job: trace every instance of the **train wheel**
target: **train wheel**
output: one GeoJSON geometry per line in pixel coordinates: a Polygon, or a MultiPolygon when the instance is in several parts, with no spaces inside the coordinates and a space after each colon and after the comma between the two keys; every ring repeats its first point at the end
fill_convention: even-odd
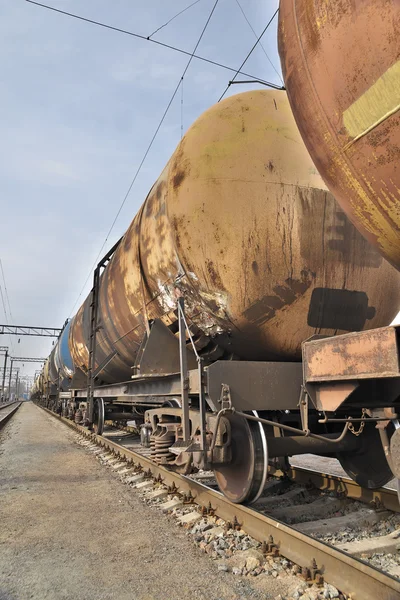
{"type": "Polygon", "coordinates": [[[267,448],[265,434],[261,424],[253,421],[249,421],[244,418],[233,414],[224,416],[230,420],[231,428],[232,460],[229,464],[224,464],[215,468],[214,473],[220,490],[229,500],[235,503],[250,503],[255,501],[261,494],[265,485],[268,463],[267,448]]]}
{"type": "MultiPolygon", "coordinates": [[[[362,487],[368,489],[377,489],[387,484],[394,477],[385,456],[379,432],[375,427],[375,423],[366,423],[360,438],[361,445],[359,450],[350,452],[337,453],[337,457],[342,467],[353,480],[362,487]]],[[[392,432],[388,432],[390,438],[392,432]]]]}
{"type": "Polygon", "coordinates": [[[104,406],[104,402],[103,398],[95,398],[94,401],[94,416],[93,429],[94,433],[98,435],[102,435],[104,428],[104,417],[105,413],[104,406]]]}

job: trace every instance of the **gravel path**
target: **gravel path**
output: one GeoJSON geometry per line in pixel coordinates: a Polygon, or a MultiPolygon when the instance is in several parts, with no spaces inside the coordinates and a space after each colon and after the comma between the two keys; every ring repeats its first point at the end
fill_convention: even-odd
{"type": "Polygon", "coordinates": [[[125,600],[235,600],[249,598],[264,600],[284,596],[294,578],[240,577],[217,570],[217,565],[193,545],[186,533],[154,509],[144,504],[137,495],[73,442],[74,433],[31,403],[24,403],[0,435],[0,600],[104,600],[108,599],[125,600]]]}

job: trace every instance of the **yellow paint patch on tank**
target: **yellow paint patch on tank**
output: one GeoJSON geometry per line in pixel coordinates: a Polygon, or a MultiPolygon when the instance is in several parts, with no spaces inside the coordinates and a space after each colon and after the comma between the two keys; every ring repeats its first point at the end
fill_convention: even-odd
{"type": "MultiPolygon", "coordinates": [[[[337,172],[341,173],[347,188],[357,193],[358,203],[352,207],[353,213],[348,215],[354,224],[360,224],[369,236],[369,241],[376,244],[386,257],[398,253],[400,238],[396,230],[386,217],[390,214],[394,223],[400,222],[399,208],[395,197],[389,208],[376,192],[376,188],[362,173],[354,173],[342,152],[328,131],[324,134],[324,139],[332,155],[331,166],[328,172],[330,177],[334,178],[337,172]],[[375,202],[370,202],[373,197],[375,202]]],[[[381,195],[385,198],[385,192],[381,188],[381,195]]]]}
{"type": "Polygon", "coordinates": [[[346,177],[348,185],[357,193],[359,200],[359,204],[353,208],[358,223],[362,224],[366,231],[375,238],[380,249],[390,255],[399,245],[399,237],[388,222],[387,219],[381,209],[383,203],[375,193],[375,203],[371,203],[371,195],[364,189],[363,180],[355,176],[344,160],[340,159],[338,154],[337,163],[343,173],[346,177]]]}
{"type": "Polygon", "coordinates": [[[320,29],[325,26],[325,25],[328,20],[328,8],[327,3],[329,6],[329,3],[320,2],[319,9],[319,15],[315,15],[315,23],[318,29],[320,29]]]}
{"type": "Polygon", "coordinates": [[[400,3],[389,0],[364,0],[360,11],[360,2],[346,0],[280,0],[278,40],[284,79],[293,113],[309,152],[322,176],[336,199],[362,234],[393,264],[400,269],[400,220],[396,205],[400,206],[399,180],[400,138],[400,69],[398,35],[400,20],[400,3]],[[377,214],[382,213],[386,223],[377,214]],[[349,169],[343,169],[344,161],[349,169]]]}
{"type": "Polygon", "coordinates": [[[343,112],[343,122],[350,136],[354,138],[350,144],[362,137],[400,109],[400,60],[395,63],[380,77],[354,102],[343,112]]]}

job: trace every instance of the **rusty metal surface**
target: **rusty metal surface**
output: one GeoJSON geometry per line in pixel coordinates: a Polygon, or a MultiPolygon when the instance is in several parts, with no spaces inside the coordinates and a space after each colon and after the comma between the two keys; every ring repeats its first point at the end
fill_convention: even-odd
{"type": "Polygon", "coordinates": [[[245,506],[232,503],[221,494],[195,481],[168,470],[142,455],[132,451],[104,437],[91,434],[85,429],[62,417],[57,417],[71,428],[77,430],[100,445],[137,464],[141,464],[144,470],[149,468],[154,478],[161,477],[164,485],[174,485],[182,492],[192,492],[196,503],[202,506],[212,506],[219,517],[232,522],[235,516],[246,532],[260,542],[267,540],[271,534],[282,555],[300,566],[310,567],[311,559],[315,559],[326,580],[356,600],[393,600],[400,596],[400,581],[343,552],[304,534],[279,521],[275,520],[245,506]]]}
{"type": "MultiPolygon", "coordinates": [[[[310,159],[297,128],[285,93],[261,90],[233,96],[207,110],[192,126],[182,140],[136,216],[103,274],[100,282],[96,360],[100,365],[115,348],[118,353],[99,375],[99,382],[113,382],[128,379],[150,319],[160,318],[167,326],[176,326],[177,297],[184,295],[186,314],[197,346],[208,362],[233,356],[245,360],[301,360],[301,341],[316,333],[333,335],[340,332],[372,328],[388,324],[395,316],[400,295],[400,275],[375,252],[349,222],[328,191],[310,159]]],[[[71,325],[70,348],[75,364],[86,371],[88,358],[89,308],[87,299],[71,325]]]]}
{"type": "Polygon", "coordinates": [[[311,156],[329,188],[357,228],[387,259],[400,269],[400,172],[398,166],[400,155],[400,46],[400,3],[395,0],[280,0],[279,49],[286,88],[295,118],[311,156]]]}
{"type": "Polygon", "coordinates": [[[309,383],[315,382],[398,377],[400,376],[399,356],[397,342],[396,327],[386,327],[364,332],[346,334],[339,336],[306,342],[303,345],[303,360],[305,381],[309,383]]]}

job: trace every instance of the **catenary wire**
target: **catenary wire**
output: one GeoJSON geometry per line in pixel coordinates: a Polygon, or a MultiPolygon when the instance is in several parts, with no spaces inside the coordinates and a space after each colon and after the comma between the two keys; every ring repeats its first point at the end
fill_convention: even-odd
{"type": "MultiPolygon", "coordinates": [[[[235,74],[232,81],[236,79],[237,75],[240,73],[242,68],[247,61],[250,56],[267,30],[278,13],[280,8],[277,8],[269,21],[251,49],[235,74]]],[[[226,88],[220,97],[218,101],[219,103],[225,95],[229,88],[232,82],[229,82],[226,88]]],[[[276,89],[282,89],[282,86],[275,86],[276,89]]]]}
{"type": "MultiPolygon", "coordinates": [[[[0,258],[0,267],[2,276],[4,291],[4,296],[1,284],[0,285],[0,292],[4,311],[6,323],[7,325],[10,324],[7,314],[6,306],[8,303],[8,310],[9,316],[11,320],[13,319],[11,309],[8,293],[8,290],[6,284],[4,271],[2,261],[0,258]],[[5,295],[5,300],[4,298],[5,295]]],[[[14,349],[12,337],[9,333],[8,337],[11,350],[12,354],[14,354],[14,349]]]]}
{"type": "Polygon", "coordinates": [[[158,125],[131,182],[109,230],[86,280],[78,297],[70,313],[71,316],[82,295],[85,288],[93,271],[96,266],[120,213],[139,174],[142,166],[164,121],[166,116],[173,101],[181,85],[183,85],[183,80],[192,61],[196,50],[199,45],[214,12],[219,0],[215,0],[213,7],[204,26],[199,38],[175,89],[170,99],[158,125]]]}
{"type": "MultiPolygon", "coordinates": [[[[285,84],[284,83],[281,75],[274,65],[272,61],[269,57],[260,39],[259,44],[259,45],[271,66],[275,72],[278,76],[282,83],[283,86],[285,84]]],[[[256,32],[254,29],[245,13],[243,8],[239,1],[240,0],[236,0],[236,2],[243,16],[253,33],[256,38],[258,37],[256,32]]]]}
{"type": "Polygon", "coordinates": [[[1,283],[0,284],[0,294],[2,302],[3,308],[3,309],[5,316],[6,324],[8,325],[7,309],[6,306],[3,291],[3,287],[1,283]]]}
{"type": "Polygon", "coordinates": [[[8,306],[10,318],[13,319],[12,314],[11,307],[9,299],[8,291],[6,283],[4,271],[2,261],[0,258],[0,267],[2,275],[4,289],[5,291],[6,301],[8,306]]]}
{"type": "Polygon", "coordinates": [[[181,84],[181,124],[181,140],[183,137],[183,110],[184,98],[183,79],[182,77],[181,84]]]}
{"type": "Polygon", "coordinates": [[[159,31],[170,23],[179,16],[185,12],[193,6],[199,3],[202,0],[196,0],[196,1],[192,3],[188,6],[176,14],[165,23],[159,27],[152,33],[146,38],[150,40],[158,31],[159,31]]]}
{"type": "MultiPolygon", "coordinates": [[[[3,287],[0,282],[0,295],[3,307],[3,309],[5,317],[6,325],[10,324],[8,319],[6,305],[5,301],[2,287],[3,287]]],[[[12,342],[11,336],[9,333],[8,337],[9,339],[9,343],[11,350],[12,355],[14,355],[14,350],[12,342]]]]}
{"type": "MultiPolygon", "coordinates": [[[[200,56],[179,48],[147,37],[143,35],[116,27],[75,14],[58,9],[54,7],[37,2],[33,0],[24,0],[27,2],[45,9],[89,23],[127,35],[146,41],[147,41],[191,57],[196,59],[219,67],[232,72],[236,72],[236,69],[210,59],[200,56]]],[[[257,79],[266,85],[274,89],[283,89],[282,87],[253,75],[240,71],[239,73],[253,79],[257,79]]]]}

